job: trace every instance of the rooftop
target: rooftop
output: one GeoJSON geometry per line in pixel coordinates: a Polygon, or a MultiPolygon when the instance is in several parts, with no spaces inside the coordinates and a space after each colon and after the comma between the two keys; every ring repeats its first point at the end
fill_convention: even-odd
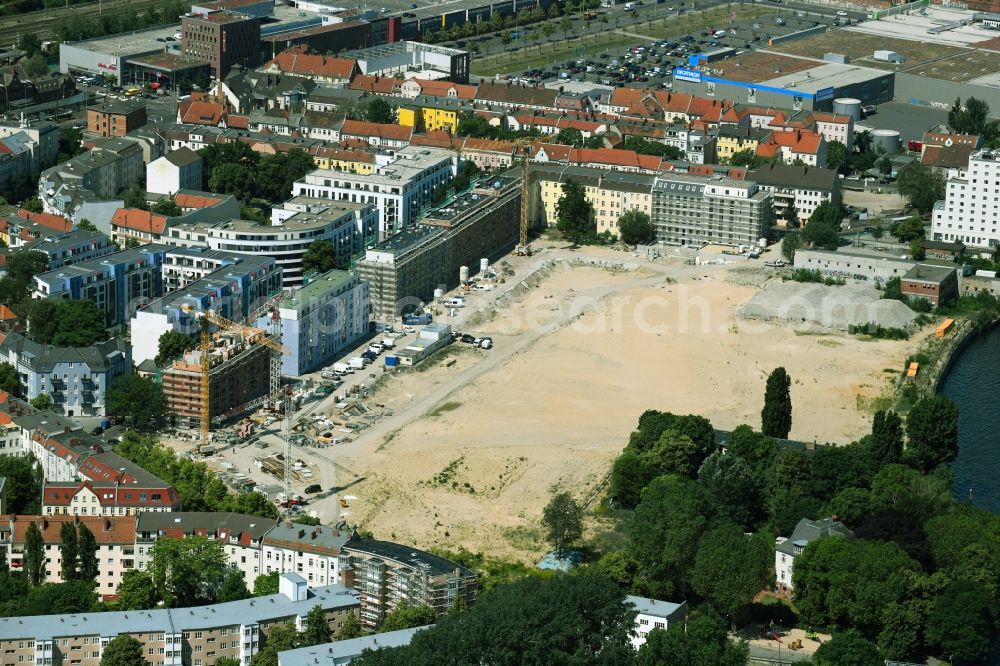
{"type": "Polygon", "coordinates": [[[275,524],[275,520],[228,512],[142,512],[137,515],[136,524],[136,531],[140,533],[180,532],[186,534],[206,531],[211,532],[223,532],[237,536],[246,533],[254,540],[261,539],[275,524]]]}
{"type": "Polygon", "coordinates": [[[791,537],[784,541],[776,544],[776,550],[785,554],[796,555],[800,554],[800,550],[810,543],[820,539],[833,536],[850,538],[854,536],[853,532],[841,523],[830,518],[825,518],[818,520],[812,520],[803,518],[798,523],[792,533],[791,537]]]}
{"type": "Polygon", "coordinates": [[[917,264],[902,277],[902,281],[927,283],[936,285],[940,285],[955,274],[955,268],[951,268],[943,266],[937,266],[925,264],[917,264]]]}
{"type": "Polygon", "coordinates": [[[331,662],[356,658],[366,650],[375,650],[388,647],[401,647],[409,644],[416,633],[428,627],[417,627],[406,629],[386,632],[375,635],[367,636],[280,652],[278,658],[280,666],[325,666],[331,662]]]}
{"type": "Polygon", "coordinates": [[[344,286],[357,281],[356,276],[352,273],[340,270],[332,270],[316,277],[303,286],[294,291],[294,297],[281,300],[280,309],[299,310],[308,306],[313,299],[317,299],[337,290],[344,286]]]}
{"type": "Polygon", "coordinates": [[[679,604],[675,603],[631,595],[627,595],[625,598],[626,603],[631,603],[639,613],[659,617],[667,618],[686,605],[683,602],[679,604]]]}
{"type": "Polygon", "coordinates": [[[885,76],[884,71],[853,65],[848,65],[832,63],[821,64],[817,63],[809,63],[817,66],[774,77],[764,81],[767,85],[784,88],[795,88],[809,94],[814,94],[820,90],[831,87],[845,87],[856,84],[860,84],[880,76],[885,76]]]}
{"type": "Polygon", "coordinates": [[[163,52],[135,57],[128,60],[129,63],[145,67],[167,71],[179,71],[201,67],[207,67],[210,63],[205,60],[191,56],[167,52],[163,52]]]}
{"type": "Polygon", "coordinates": [[[350,541],[346,546],[346,550],[364,553],[390,560],[418,569],[425,570],[429,576],[450,574],[459,569],[463,575],[475,575],[472,571],[458,564],[440,556],[405,545],[365,538],[361,538],[350,541]]]}
{"type": "Polygon", "coordinates": [[[211,12],[207,14],[201,14],[189,16],[185,15],[181,17],[182,23],[186,22],[201,23],[224,24],[248,21],[260,21],[260,17],[252,16],[234,11],[221,10],[211,12]]]}
{"type": "Polygon", "coordinates": [[[103,257],[74,264],[36,275],[34,279],[49,284],[61,280],[76,277],[87,277],[98,271],[102,271],[115,265],[126,264],[141,259],[149,259],[154,252],[165,252],[171,249],[168,245],[148,244],[140,247],[132,248],[109,254],[103,257]]]}
{"type": "Polygon", "coordinates": [[[97,53],[104,53],[128,57],[164,52],[169,44],[181,45],[173,36],[177,31],[176,25],[170,26],[129,32],[72,43],[74,47],[85,49],[97,53]]]}

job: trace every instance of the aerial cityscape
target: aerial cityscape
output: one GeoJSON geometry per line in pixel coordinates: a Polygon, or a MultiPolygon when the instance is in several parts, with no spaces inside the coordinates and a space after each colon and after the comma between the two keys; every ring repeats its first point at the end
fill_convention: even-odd
{"type": "Polygon", "coordinates": [[[0,7],[0,589],[0,666],[488,666],[1000,665],[1000,459],[995,428],[1000,366],[1000,0],[913,0],[383,0],[385,6],[330,0],[23,0],[0,7]]]}

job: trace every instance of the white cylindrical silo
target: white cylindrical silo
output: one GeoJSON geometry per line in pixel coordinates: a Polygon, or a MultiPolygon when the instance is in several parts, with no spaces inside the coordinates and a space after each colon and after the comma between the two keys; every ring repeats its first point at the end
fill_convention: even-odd
{"type": "Polygon", "coordinates": [[[444,293],[444,289],[438,288],[434,290],[434,300],[436,301],[440,301],[443,297],[444,293]]]}
{"type": "Polygon", "coordinates": [[[901,153],[901,145],[900,132],[889,129],[877,129],[871,132],[872,145],[872,149],[875,150],[880,146],[887,155],[893,155],[901,153]]]}
{"type": "Polygon", "coordinates": [[[460,282],[464,284],[468,282],[470,274],[468,266],[460,266],[460,282]]]}
{"type": "Polygon", "coordinates": [[[482,258],[480,261],[480,273],[486,273],[488,269],[489,265],[489,260],[486,258],[482,258]]]}
{"type": "Polygon", "coordinates": [[[861,120],[861,100],[853,98],[838,98],[833,101],[833,109],[834,113],[842,115],[851,115],[855,121],[861,120]]]}

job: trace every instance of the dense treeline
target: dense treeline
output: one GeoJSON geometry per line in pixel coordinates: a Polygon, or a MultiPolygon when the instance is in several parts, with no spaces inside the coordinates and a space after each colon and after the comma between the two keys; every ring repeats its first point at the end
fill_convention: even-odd
{"type": "MultiPolygon", "coordinates": [[[[176,23],[179,16],[189,10],[189,6],[178,0],[164,0],[164,2],[144,5],[142,11],[126,11],[108,12],[95,16],[74,15],[59,24],[56,33],[61,42],[73,42],[108,35],[123,33],[176,23]]],[[[60,8],[65,4],[62,0],[58,0],[60,8]]],[[[45,0],[46,6],[50,0],[45,0]]]]}
{"type": "Polygon", "coordinates": [[[187,511],[230,511],[274,519],[279,516],[278,510],[265,495],[255,492],[244,492],[230,493],[225,484],[208,469],[207,465],[178,455],[172,450],[163,446],[155,436],[143,436],[130,431],[125,434],[120,444],[115,448],[115,452],[162,479],[174,485],[183,499],[183,508],[187,511]]]}

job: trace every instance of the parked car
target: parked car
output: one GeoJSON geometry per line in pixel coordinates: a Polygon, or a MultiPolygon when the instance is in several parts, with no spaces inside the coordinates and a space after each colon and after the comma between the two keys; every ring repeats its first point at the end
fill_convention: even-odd
{"type": "Polygon", "coordinates": [[[312,484],[307,486],[304,490],[305,493],[310,494],[314,494],[322,491],[322,488],[320,484],[312,484]]]}

